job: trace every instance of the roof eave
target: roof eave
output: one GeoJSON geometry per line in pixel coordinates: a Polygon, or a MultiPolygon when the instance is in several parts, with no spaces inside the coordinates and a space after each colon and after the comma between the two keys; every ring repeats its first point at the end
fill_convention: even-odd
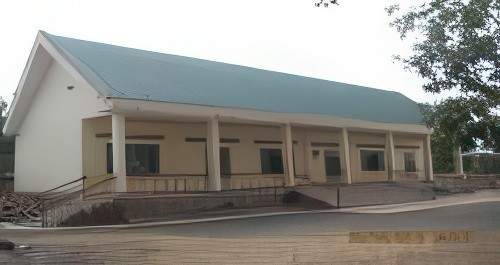
{"type": "Polygon", "coordinates": [[[16,112],[16,107],[23,89],[25,85],[28,75],[28,73],[31,68],[37,50],[40,45],[40,41],[42,37],[41,31],[39,31],[36,37],[29,56],[24,68],[22,74],[15,92],[7,114],[7,119],[2,130],[3,134],[7,136],[12,136],[17,132],[17,128],[13,128],[12,123],[16,121],[16,115],[13,114],[16,112]]]}
{"type": "Polygon", "coordinates": [[[15,95],[8,112],[8,116],[3,131],[4,135],[16,135],[20,125],[25,116],[26,113],[20,113],[18,109],[19,101],[30,100],[30,98],[23,97],[23,92],[26,88],[26,83],[30,75],[31,70],[33,70],[33,64],[36,60],[37,51],[41,47],[50,55],[51,59],[57,62],[72,76],[77,80],[82,82],[93,88],[98,93],[103,96],[100,90],[96,88],[95,83],[90,81],[88,77],[83,75],[73,63],[71,62],[72,58],[69,58],[69,54],[48,38],[47,37],[45,31],[39,31],[36,38],[25,67],[22,74],[16,90],[15,95]]]}

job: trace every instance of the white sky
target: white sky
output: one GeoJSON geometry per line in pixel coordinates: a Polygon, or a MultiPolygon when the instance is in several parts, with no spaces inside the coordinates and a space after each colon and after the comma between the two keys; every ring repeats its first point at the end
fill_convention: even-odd
{"type": "MultiPolygon", "coordinates": [[[[408,54],[410,45],[401,41],[396,31],[388,26],[389,19],[383,8],[395,0],[339,0],[340,5],[327,8],[316,8],[311,0],[183,0],[173,1],[77,0],[18,0],[0,2],[0,95],[10,103],[38,30],[44,30],[52,34],[143,49],[225,62],[349,83],[390,90],[398,91],[418,102],[433,102],[437,96],[423,92],[421,86],[423,82],[416,74],[406,72],[400,64],[392,62],[392,54],[408,54]]],[[[398,2],[409,4],[411,0],[398,2]]]]}

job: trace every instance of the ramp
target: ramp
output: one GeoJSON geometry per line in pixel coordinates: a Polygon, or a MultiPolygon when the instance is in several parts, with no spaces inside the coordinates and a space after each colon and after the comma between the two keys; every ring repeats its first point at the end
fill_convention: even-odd
{"type": "Polygon", "coordinates": [[[346,207],[376,205],[391,204],[430,200],[435,199],[435,194],[432,189],[431,185],[425,183],[415,182],[410,183],[369,183],[346,185],[323,185],[301,186],[296,187],[295,191],[307,197],[324,202],[334,207],[346,207]]]}

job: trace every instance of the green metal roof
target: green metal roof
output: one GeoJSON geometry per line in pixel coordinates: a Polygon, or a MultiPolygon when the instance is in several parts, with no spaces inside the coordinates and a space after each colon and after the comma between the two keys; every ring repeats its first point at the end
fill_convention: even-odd
{"type": "Polygon", "coordinates": [[[422,124],[422,116],[416,103],[400,93],[277,72],[181,56],[153,52],[57,36],[41,32],[53,44],[102,95],[110,97],[223,107],[250,109],[282,113],[301,113],[329,115],[338,117],[378,122],[413,124],[422,124]]]}

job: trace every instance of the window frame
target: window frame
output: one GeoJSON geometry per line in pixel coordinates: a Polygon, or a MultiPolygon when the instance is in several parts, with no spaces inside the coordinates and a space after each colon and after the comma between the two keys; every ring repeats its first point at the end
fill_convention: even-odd
{"type": "Polygon", "coordinates": [[[285,174],[285,163],[283,159],[284,159],[284,152],[282,147],[281,145],[279,146],[261,146],[258,148],[259,152],[260,170],[261,174],[264,175],[281,175],[285,174]],[[280,150],[281,158],[281,165],[282,171],[278,173],[268,173],[264,172],[263,168],[262,157],[262,150],[280,150]]]}
{"type": "MultiPolygon", "coordinates": [[[[146,173],[145,175],[157,174],[161,174],[161,140],[141,139],[126,139],[125,141],[125,145],[130,144],[135,144],[154,145],[158,145],[158,173],[146,173]]],[[[108,164],[107,159],[108,158],[107,151],[107,145],[109,144],[113,144],[113,143],[112,139],[107,140],[105,146],[106,167],[106,173],[108,168],[108,164]]],[[[132,175],[128,175],[126,171],[126,176],[134,176],[132,175]]],[[[113,172],[109,173],[106,174],[113,174],[113,172]]]]}
{"type": "Polygon", "coordinates": [[[387,171],[386,150],[385,148],[381,148],[361,147],[362,148],[358,148],[358,156],[359,166],[360,172],[385,172],[387,171]],[[379,151],[383,152],[383,158],[384,166],[383,170],[363,170],[362,161],[362,156],[361,154],[363,150],[368,151],[379,151]]]}

